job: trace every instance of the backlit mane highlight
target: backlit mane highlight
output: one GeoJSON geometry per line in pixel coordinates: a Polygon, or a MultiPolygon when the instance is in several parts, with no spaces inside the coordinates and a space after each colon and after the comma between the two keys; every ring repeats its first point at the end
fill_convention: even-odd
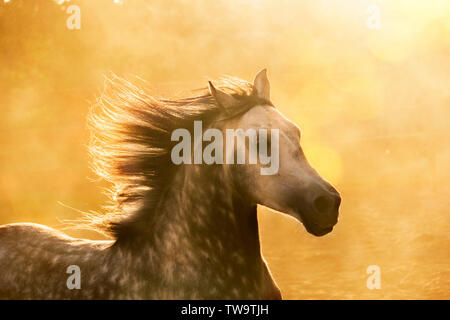
{"type": "MultiPolygon", "coordinates": [[[[107,212],[103,214],[86,214],[83,224],[90,229],[94,228],[115,238],[125,237],[145,219],[149,219],[157,213],[154,212],[162,193],[171,182],[171,178],[176,169],[170,158],[171,150],[175,142],[171,141],[171,132],[178,128],[185,128],[191,131],[195,120],[201,120],[207,123],[212,121],[222,113],[222,108],[218,106],[206,88],[195,90],[188,96],[180,99],[158,98],[147,93],[144,89],[116,76],[112,76],[106,80],[104,91],[92,108],[87,120],[91,134],[89,149],[93,171],[99,176],[112,184],[110,191],[110,204],[106,206],[107,212]]],[[[247,109],[258,102],[253,93],[253,84],[240,79],[228,77],[214,82],[215,86],[232,95],[240,102],[235,108],[237,112],[247,109]]]]}

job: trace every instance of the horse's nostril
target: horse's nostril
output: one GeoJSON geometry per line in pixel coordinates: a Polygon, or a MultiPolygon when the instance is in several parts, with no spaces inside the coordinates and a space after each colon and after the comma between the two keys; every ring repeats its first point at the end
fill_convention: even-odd
{"type": "Polygon", "coordinates": [[[341,198],[339,195],[331,194],[329,195],[321,195],[316,198],[313,203],[314,207],[318,213],[333,213],[337,211],[338,211],[341,202],[341,198]]]}
{"type": "Polygon", "coordinates": [[[334,197],[327,196],[321,195],[314,200],[314,206],[317,212],[328,212],[332,210],[335,206],[335,204],[334,197]]]}

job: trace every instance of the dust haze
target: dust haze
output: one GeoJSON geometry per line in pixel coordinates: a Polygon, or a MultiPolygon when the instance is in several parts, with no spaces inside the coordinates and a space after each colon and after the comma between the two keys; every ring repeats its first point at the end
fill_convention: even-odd
{"type": "MultiPolygon", "coordinates": [[[[449,143],[450,89],[450,3],[446,1],[363,1],[287,1],[274,0],[162,1],[93,0],[71,1],[2,0],[0,4],[0,90],[1,94],[0,141],[0,224],[16,222],[35,222],[62,229],[62,220],[79,218],[80,214],[66,206],[85,211],[100,210],[107,198],[101,193],[106,184],[96,179],[89,169],[87,150],[89,135],[85,120],[90,107],[101,91],[105,74],[112,72],[144,85],[155,95],[181,95],[187,90],[206,86],[208,80],[227,74],[250,80],[259,69],[268,68],[274,105],[302,128],[302,146],[311,164],[342,193],[339,223],[331,234],[320,238],[312,237],[298,222],[263,207],[259,209],[262,251],[285,299],[450,299],[450,152],[449,143]],[[66,26],[68,5],[77,4],[81,10],[81,30],[69,30],[66,26]],[[366,268],[377,264],[381,270],[381,289],[368,290],[366,268]],[[374,13],[367,9],[374,3],[379,11],[379,26],[373,29],[368,22],[374,13]]],[[[99,234],[67,229],[71,236],[101,238],[99,234]]]]}

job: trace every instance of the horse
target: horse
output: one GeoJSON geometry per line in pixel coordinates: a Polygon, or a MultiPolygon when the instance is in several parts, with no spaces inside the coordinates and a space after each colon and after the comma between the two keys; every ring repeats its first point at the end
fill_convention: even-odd
{"type": "MultiPolygon", "coordinates": [[[[93,170],[102,178],[111,183],[110,201],[104,213],[86,212],[78,225],[110,235],[111,240],[96,241],[72,238],[57,230],[33,223],[6,224],[0,227],[0,298],[5,299],[282,299],[281,292],[273,279],[261,252],[258,229],[257,205],[262,205],[293,217],[302,223],[308,232],[317,237],[330,233],[337,222],[341,198],[337,190],[317,173],[308,162],[301,148],[299,127],[280,113],[270,100],[270,85],[265,68],[259,72],[252,83],[233,77],[224,77],[182,98],[162,98],[153,96],[140,86],[114,75],[106,79],[104,91],[92,106],[88,119],[91,136],[89,146],[93,170]],[[213,128],[223,133],[230,129],[279,130],[278,146],[279,168],[275,174],[261,174],[262,163],[174,163],[170,157],[177,141],[172,140],[172,132],[181,127],[192,133],[195,121],[202,121],[204,128],[213,128]]],[[[246,152],[250,147],[250,142],[225,149],[224,157],[230,152],[246,152]]],[[[268,137],[264,143],[275,143],[268,137]]]]}

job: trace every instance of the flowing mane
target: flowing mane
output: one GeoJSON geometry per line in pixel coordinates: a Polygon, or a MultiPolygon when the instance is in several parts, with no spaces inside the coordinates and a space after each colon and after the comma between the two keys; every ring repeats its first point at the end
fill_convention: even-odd
{"type": "MultiPolygon", "coordinates": [[[[93,213],[87,214],[81,224],[90,229],[94,229],[118,239],[133,233],[133,228],[137,227],[142,219],[151,219],[159,200],[165,189],[171,182],[171,177],[175,169],[170,157],[171,149],[175,143],[171,139],[171,132],[178,128],[185,128],[191,131],[195,120],[202,120],[206,125],[217,118],[223,112],[206,88],[199,89],[192,91],[190,96],[178,99],[157,98],[148,94],[144,89],[116,76],[112,76],[106,80],[104,91],[92,108],[88,120],[91,136],[89,147],[93,170],[99,176],[114,185],[109,191],[110,203],[106,206],[107,212],[103,214],[93,213]]],[[[257,104],[259,99],[252,94],[253,84],[237,78],[226,77],[214,83],[217,87],[235,97],[240,103],[234,107],[237,114],[257,104]]]]}

